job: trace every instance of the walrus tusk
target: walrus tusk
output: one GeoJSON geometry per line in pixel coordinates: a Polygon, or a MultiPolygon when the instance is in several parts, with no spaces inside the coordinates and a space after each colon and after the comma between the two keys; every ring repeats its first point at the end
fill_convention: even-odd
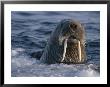
{"type": "Polygon", "coordinates": [[[62,62],[63,62],[65,57],[67,45],[67,39],[65,39],[64,42],[64,48],[63,57],[61,61],[62,62]]]}
{"type": "Polygon", "coordinates": [[[80,41],[78,39],[78,47],[79,57],[80,62],[81,60],[81,50],[80,41]]]}

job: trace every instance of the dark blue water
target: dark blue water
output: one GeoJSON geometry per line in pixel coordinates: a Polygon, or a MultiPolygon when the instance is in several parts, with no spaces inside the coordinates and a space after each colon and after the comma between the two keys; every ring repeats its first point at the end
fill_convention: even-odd
{"type": "Polygon", "coordinates": [[[12,66],[11,70],[12,76],[27,76],[25,77],[32,76],[99,76],[100,70],[100,12],[96,11],[87,12],[83,11],[82,12],[76,11],[77,12],[67,11],[49,11],[51,12],[45,11],[35,11],[37,12],[25,11],[22,12],[18,11],[12,11],[11,14],[11,36],[12,56],[12,66]],[[64,19],[73,19],[78,20],[83,24],[84,24],[86,32],[86,50],[88,58],[87,63],[85,64],[76,64],[78,65],[70,64],[71,65],[63,64],[53,64],[49,65],[41,64],[39,60],[38,60],[42,54],[41,52],[44,48],[50,35],[54,30],[59,22],[64,19]],[[36,56],[39,58],[34,58],[36,56]],[[37,55],[33,54],[36,53],[37,55]]]}

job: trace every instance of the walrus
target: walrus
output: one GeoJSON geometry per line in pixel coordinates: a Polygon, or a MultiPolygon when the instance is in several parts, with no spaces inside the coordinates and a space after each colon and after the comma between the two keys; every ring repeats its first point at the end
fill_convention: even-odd
{"type": "Polygon", "coordinates": [[[79,63],[83,63],[87,60],[85,48],[85,30],[83,25],[78,21],[70,19],[65,19],[63,20],[58,24],[56,28],[52,33],[45,48],[43,53],[40,59],[41,62],[49,64],[60,63],[71,63],[75,64],[79,63]]]}

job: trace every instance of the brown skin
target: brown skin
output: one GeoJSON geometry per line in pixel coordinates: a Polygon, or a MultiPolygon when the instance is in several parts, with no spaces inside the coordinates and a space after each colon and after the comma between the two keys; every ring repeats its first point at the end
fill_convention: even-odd
{"type": "Polygon", "coordinates": [[[80,22],[69,19],[64,19],[66,20],[63,20],[59,23],[57,27],[52,34],[44,51],[43,56],[42,54],[40,61],[41,59],[41,62],[49,64],[56,63],[62,63],[60,62],[67,63],[74,63],[72,64],[80,63],[84,63],[86,60],[85,43],[84,45],[85,39],[85,33],[84,28],[81,24],[80,22]],[[64,59],[65,60],[61,61],[63,58],[64,47],[64,43],[65,39],[68,39],[67,42],[66,54],[64,59]],[[80,41],[81,53],[81,61],[79,61],[78,45],[78,41],[80,41]]]}

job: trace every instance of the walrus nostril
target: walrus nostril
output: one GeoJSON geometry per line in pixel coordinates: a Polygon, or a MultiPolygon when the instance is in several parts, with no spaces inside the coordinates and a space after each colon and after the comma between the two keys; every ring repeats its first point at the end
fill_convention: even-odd
{"type": "Polygon", "coordinates": [[[72,29],[76,29],[77,27],[77,25],[75,24],[71,24],[68,26],[72,29]]]}

